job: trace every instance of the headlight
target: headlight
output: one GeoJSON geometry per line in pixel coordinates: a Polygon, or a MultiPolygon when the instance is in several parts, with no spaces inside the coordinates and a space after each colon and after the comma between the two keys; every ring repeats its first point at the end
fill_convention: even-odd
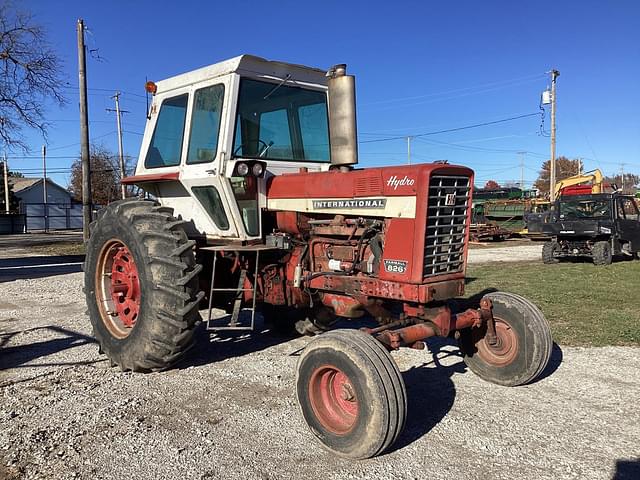
{"type": "Polygon", "coordinates": [[[604,234],[611,234],[611,229],[603,226],[600,227],[600,232],[604,234]]]}
{"type": "Polygon", "coordinates": [[[257,177],[261,176],[263,172],[263,168],[262,164],[258,163],[257,163],[253,165],[252,170],[252,174],[257,177]]]}
{"type": "Polygon", "coordinates": [[[246,176],[249,172],[249,168],[247,164],[245,163],[238,163],[236,167],[236,169],[237,173],[241,176],[246,176]]]}

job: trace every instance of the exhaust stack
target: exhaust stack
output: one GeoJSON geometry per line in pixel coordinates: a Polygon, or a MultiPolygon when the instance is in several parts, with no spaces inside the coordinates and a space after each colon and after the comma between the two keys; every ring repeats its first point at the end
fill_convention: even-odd
{"type": "Polygon", "coordinates": [[[358,163],[356,114],[355,87],[355,76],[346,74],[346,64],[339,64],[330,68],[326,75],[328,78],[329,131],[331,152],[331,164],[340,167],[348,167],[358,163]]]}

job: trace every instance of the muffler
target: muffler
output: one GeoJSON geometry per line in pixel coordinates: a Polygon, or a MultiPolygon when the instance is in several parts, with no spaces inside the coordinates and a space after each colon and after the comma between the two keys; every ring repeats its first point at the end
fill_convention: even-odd
{"type": "Polygon", "coordinates": [[[348,168],[350,166],[358,163],[355,85],[355,76],[346,74],[346,64],[339,64],[330,68],[326,75],[329,79],[328,84],[329,135],[330,136],[331,164],[335,166],[348,168]]]}

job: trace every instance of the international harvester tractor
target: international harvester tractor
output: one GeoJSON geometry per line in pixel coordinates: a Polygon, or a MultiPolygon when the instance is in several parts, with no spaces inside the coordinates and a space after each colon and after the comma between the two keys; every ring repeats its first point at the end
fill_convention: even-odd
{"type": "Polygon", "coordinates": [[[380,454],[396,441],[406,421],[407,399],[403,378],[390,353],[402,347],[422,349],[431,336],[456,338],[467,366],[485,380],[509,387],[529,383],[541,374],[551,356],[552,340],[547,322],[538,308],[517,294],[489,292],[473,308],[457,312],[450,300],[464,294],[473,179],[472,169],[443,163],[358,169],[354,77],[346,74],[346,65],[336,65],[327,71],[245,55],[148,85],[152,100],[135,174],[123,182],[138,186],[148,196],[117,201],[100,210],[91,226],[85,266],[86,299],[95,337],[113,365],[135,372],[160,371],[172,366],[192,344],[194,329],[202,320],[213,330],[253,329],[257,310],[275,329],[290,327],[315,336],[302,352],[297,365],[296,390],[301,412],[311,431],[325,447],[343,457],[362,459],[380,454]],[[337,320],[359,319],[358,329],[330,329],[337,320]],[[211,312],[216,307],[226,308],[228,316],[223,325],[211,312]]]}

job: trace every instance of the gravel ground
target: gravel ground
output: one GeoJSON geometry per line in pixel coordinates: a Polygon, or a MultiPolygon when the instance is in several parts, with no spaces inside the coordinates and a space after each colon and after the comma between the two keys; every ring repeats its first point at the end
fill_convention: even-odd
{"type": "Polygon", "coordinates": [[[391,452],[369,461],[347,462],[327,453],[315,442],[300,416],[293,392],[297,356],[309,339],[288,340],[263,331],[253,338],[233,337],[210,342],[205,331],[200,332],[198,345],[178,369],[150,375],[123,373],[109,366],[92,341],[81,290],[81,273],[0,282],[0,479],[26,478],[151,479],[408,478],[557,479],[640,478],[640,348],[556,348],[546,376],[532,385],[509,389],[485,383],[466,370],[454,346],[433,342],[431,352],[405,350],[394,354],[403,372],[409,395],[409,417],[405,431],[391,452]]]}
{"type": "Polygon", "coordinates": [[[468,263],[473,264],[480,264],[496,262],[524,262],[537,261],[542,262],[541,257],[542,243],[532,243],[526,245],[491,247],[486,247],[473,249],[469,249],[468,254],[468,263]]]}

